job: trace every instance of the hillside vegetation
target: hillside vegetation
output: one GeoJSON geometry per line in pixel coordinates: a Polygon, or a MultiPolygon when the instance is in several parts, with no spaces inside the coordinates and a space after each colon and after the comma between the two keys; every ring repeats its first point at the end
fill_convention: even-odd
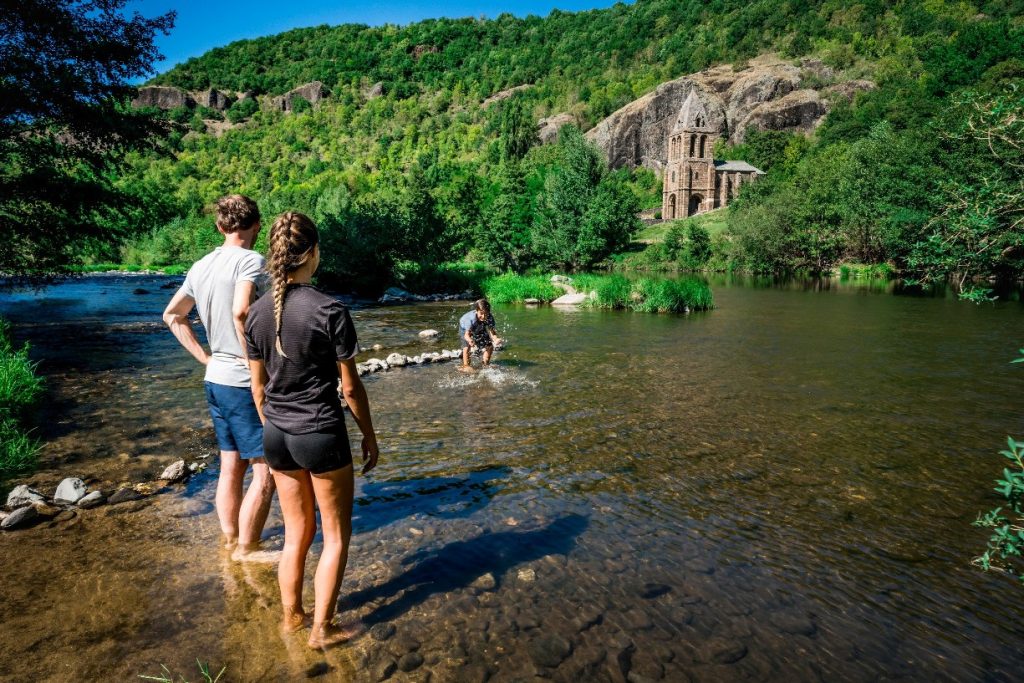
{"type": "Polygon", "coordinates": [[[762,271],[824,270],[845,259],[890,264],[918,279],[1020,274],[1021,156],[1024,62],[1024,2],[950,3],[941,0],[861,3],[784,1],[681,3],[665,0],[643,0],[602,10],[540,17],[425,21],[404,27],[322,26],[229,45],[173,68],[153,81],[190,89],[210,87],[277,95],[307,81],[321,80],[331,92],[325,102],[293,113],[250,111],[220,137],[189,130],[188,115],[169,136],[169,153],[131,155],[117,185],[140,199],[131,221],[137,236],[127,244],[95,249],[90,258],[156,266],[188,262],[218,241],[203,208],[222,193],[240,191],[257,198],[268,217],[287,208],[306,211],[320,222],[336,252],[324,266],[338,285],[380,287],[406,273],[472,255],[503,269],[522,271],[537,267],[588,269],[621,250],[640,227],[633,214],[660,201],[660,180],[647,169],[610,171],[575,128],[567,127],[558,145],[538,146],[535,125],[538,118],[568,111],[584,129],[664,81],[719,63],[738,63],[769,50],[791,59],[810,53],[851,75],[871,78],[879,87],[857,95],[851,104],[838,103],[812,138],[772,131],[747,136],[743,147],[719,150],[721,157],[742,158],[769,172],[723,214],[728,226],[713,238],[711,264],[762,271]],[[497,91],[526,83],[532,86],[487,107],[481,103],[497,91]],[[367,96],[377,82],[383,95],[367,96]]]}

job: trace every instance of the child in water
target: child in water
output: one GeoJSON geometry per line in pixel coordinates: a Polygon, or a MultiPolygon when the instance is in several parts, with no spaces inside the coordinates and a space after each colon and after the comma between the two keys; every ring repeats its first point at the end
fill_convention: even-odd
{"type": "Polygon", "coordinates": [[[473,371],[470,361],[470,354],[475,347],[482,350],[484,367],[489,366],[494,347],[501,345],[502,341],[497,335],[495,329],[495,323],[489,302],[485,299],[480,299],[474,302],[472,310],[461,317],[459,324],[459,328],[462,350],[462,364],[459,371],[468,372],[473,371]]]}

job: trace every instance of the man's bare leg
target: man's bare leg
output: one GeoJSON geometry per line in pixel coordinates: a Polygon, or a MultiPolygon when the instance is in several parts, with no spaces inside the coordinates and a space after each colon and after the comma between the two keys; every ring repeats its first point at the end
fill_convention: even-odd
{"type": "Polygon", "coordinates": [[[238,451],[220,451],[220,458],[221,467],[216,491],[215,504],[226,546],[232,547],[237,543],[239,535],[239,511],[242,500],[242,486],[247,465],[240,457],[238,451]]]}
{"type": "MultiPolygon", "coordinates": [[[[241,503],[239,517],[238,549],[236,553],[236,559],[241,559],[257,549],[269,512],[275,489],[275,483],[269,467],[263,458],[254,458],[249,461],[253,467],[252,481],[241,503]]],[[[277,558],[268,555],[265,559],[272,560],[277,558]]],[[[249,559],[256,559],[255,555],[249,559]]]]}

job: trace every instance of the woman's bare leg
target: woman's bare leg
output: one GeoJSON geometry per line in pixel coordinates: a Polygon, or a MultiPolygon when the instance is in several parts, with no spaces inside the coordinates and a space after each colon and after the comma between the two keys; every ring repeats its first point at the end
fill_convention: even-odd
{"type": "Polygon", "coordinates": [[[345,641],[354,634],[350,630],[330,628],[346,566],[351,535],[351,519],[353,504],[353,469],[351,465],[326,473],[312,476],[312,485],[320,512],[323,537],[323,547],[315,575],[315,606],[310,645],[317,648],[345,641]]]}
{"type": "Polygon", "coordinates": [[[285,527],[285,540],[278,570],[278,575],[284,612],[283,627],[288,630],[298,630],[305,616],[302,606],[302,589],[306,558],[316,532],[316,524],[314,508],[314,494],[309,472],[305,470],[294,470],[282,471],[272,470],[283,514],[285,527]]]}

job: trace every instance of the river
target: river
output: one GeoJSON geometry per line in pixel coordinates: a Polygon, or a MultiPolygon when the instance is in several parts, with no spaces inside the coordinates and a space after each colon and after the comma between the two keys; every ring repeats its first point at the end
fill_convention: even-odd
{"type": "MultiPolygon", "coordinates": [[[[717,309],[687,316],[507,306],[494,309],[500,331],[510,342],[490,371],[464,376],[451,363],[396,369],[364,378],[383,450],[377,470],[358,479],[353,544],[342,604],[372,626],[371,634],[325,655],[277,632],[279,599],[273,566],[231,563],[217,548],[219,531],[212,505],[217,466],[144,501],[82,511],[73,519],[0,535],[4,571],[0,589],[0,681],[132,680],[162,670],[197,681],[197,658],[230,681],[343,680],[474,681],[553,680],[614,681],[844,680],[1010,681],[1024,672],[1024,586],[971,566],[988,534],[970,525],[979,512],[1000,504],[993,488],[1006,435],[1024,436],[1020,367],[1009,364],[1024,340],[1024,306],[1016,300],[978,306],[946,297],[895,296],[888,288],[824,281],[769,285],[719,279],[712,282],[717,309]]],[[[215,447],[201,391],[202,373],[160,323],[159,314],[180,278],[98,275],[0,296],[0,314],[12,320],[17,340],[29,340],[49,387],[41,415],[41,466],[27,481],[51,494],[60,478],[80,475],[95,487],[154,478],[172,460],[205,458],[215,447]]],[[[359,358],[457,347],[455,327],[466,301],[390,307],[353,306],[354,321],[364,347],[384,346],[359,358]],[[439,342],[421,341],[416,332],[430,326],[446,333],[439,342]]],[[[265,533],[269,547],[281,546],[282,526],[276,503],[265,533]]]]}

